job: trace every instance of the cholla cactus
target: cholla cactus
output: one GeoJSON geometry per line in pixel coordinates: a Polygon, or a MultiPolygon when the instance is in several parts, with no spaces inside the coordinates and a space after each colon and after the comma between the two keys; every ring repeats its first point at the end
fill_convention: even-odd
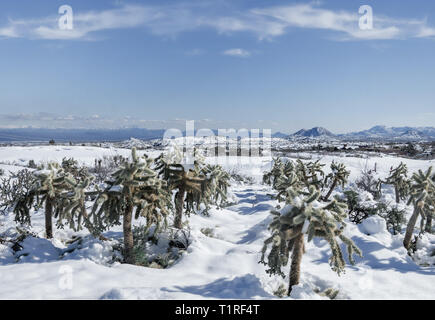
{"type": "Polygon", "coordinates": [[[195,166],[191,169],[185,168],[182,164],[176,163],[169,163],[162,154],[160,157],[156,159],[156,169],[159,173],[159,175],[163,180],[167,182],[168,190],[177,190],[175,197],[175,207],[176,209],[174,223],[174,227],[178,229],[182,229],[182,221],[184,202],[187,201],[187,207],[190,211],[197,203],[198,199],[198,195],[203,195],[205,189],[204,184],[205,180],[205,176],[199,176],[197,172],[198,168],[195,166]]]}
{"type": "Polygon", "coordinates": [[[389,184],[394,186],[396,199],[396,203],[398,203],[402,200],[406,199],[409,193],[410,183],[407,177],[408,170],[406,164],[402,163],[396,168],[391,168],[389,176],[384,183],[389,184]]]}
{"type": "Polygon", "coordinates": [[[435,175],[432,174],[432,166],[424,173],[420,170],[412,175],[412,183],[410,191],[410,198],[407,205],[412,204],[414,205],[414,211],[408,223],[403,243],[405,247],[408,251],[411,247],[411,240],[415,225],[419,216],[421,217],[421,232],[424,232],[424,224],[427,219],[431,219],[435,214],[435,175]]]}
{"type": "Polygon", "coordinates": [[[329,191],[323,199],[324,201],[328,201],[330,196],[333,191],[337,186],[337,185],[341,185],[343,188],[347,181],[351,171],[347,171],[345,165],[341,163],[337,164],[333,161],[331,164],[331,173],[326,176],[325,181],[325,186],[329,182],[331,183],[329,191]]]}
{"type": "Polygon", "coordinates": [[[63,158],[61,164],[61,166],[65,173],[68,173],[72,175],[75,179],[80,180],[85,180],[89,178],[90,177],[88,171],[86,167],[80,167],[78,161],[72,158],[63,158]]]}
{"type": "Polygon", "coordinates": [[[298,159],[295,169],[297,174],[300,181],[304,183],[307,188],[314,186],[318,190],[320,190],[322,186],[325,174],[322,169],[325,165],[320,163],[319,161],[309,162],[305,164],[300,160],[298,159]]]}
{"type": "Polygon", "coordinates": [[[124,256],[126,263],[134,264],[132,222],[134,210],[135,210],[135,217],[143,216],[147,218],[147,228],[156,223],[156,231],[160,229],[162,223],[166,224],[166,218],[170,204],[170,195],[166,192],[164,182],[158,179],[156,174],[151,168],[152,160],[145,157],[138,157],[135,148],[132,148],[132,162],[123,162],[120,169],[113,174],[111,180],[105,190],[100,193],[94,205],[92,212],[94,223],[98,229],[103,229],[111,225],[120,223],[120,217],[123,216],[124,250],[124,256]]]}
{"type": "Polygon", "coordinates": [[[268,184],[266,185],[271,185],[275,187],[277,179],[283,174],[284,165],[279,157],[273,159],[273,165],[270,171],[269,172],[265,172],[263,176],[263,183],[268,184]]]}
{"type": "Polygon", "coordinates": [[[65,178],[65,182],[68,187],[69,191],[60,194],[56,202],[55,218],[57,218],[57,226],[62,228],[64,220],[68,221],[71,229],[78,231],[82,229],[82,223],[94,234],[98,234],[88,216],[85,204],[87,195],[86,191],[94,179],[94,177],[88,174],[83,176],[83,181],[77,181],[74,177],[68,176],[65,178]]]}
{"type": "Polygon", "coordinates": [[[295,173],[291,173],[288,175],[283,175],[277,179],[275,190],[277,191],[277,195],[274,198],[281,202],[285,201],[289,197],[294,198],[298,196],[300,191],[305,185],[300,181],[295,173]]]}
{"type": "Polygon", "coordinates": [[[59,198],[61,194],[68,190],[68,186],[65,179],[72,177],[64,172],[62,168],[56,163],[48,163],[48,169],[36,171],[33,173],[34,181],[33,185],[30,191],[18,200],[14,210],[16,216],[15,221],[22,223],[30,223],[30,209],[36,201],[40,207],[45,202],[45,219],[46,237],[50,239],[53,237],[53,227],[52,225],[53,213],[56,208],[56,202],[59,198]]]}
{"type": "MultiPolygon", "coordinates": [[[[306,192],[301,188],[302,184],[294,174],[287,178],[288,184],[286,191],[286,206],[280,211],[272,211],[274,218],[269,227],[272,232],[272,236],[266,240],[262,252],[261,262],[270,268],[266,271],[270,274],[284,275],[280,268],[287,265],[291,254],[291,264],[288,295],[290,294],[292,286],[299,283],[300,275],[300,267],[302,256],[305,250],[304,237],[307,233],[308,243],[315,237],[320,237],[328,241],[332,251],[330,262],[331,268],[339,274],[344,271],[345,263],[338,239],[346,244],[350,263],[354,264],[353,254],[363,255],[350,238],[346,238],[343,234],[346,225],[343,221],[346,215],[347,206],[336,198],[323,206],[319,201],[321,194],[314,186],[310,186],[306,192]],[[271,248],[265,263],[266,251],[270,244],[271,248]]],[[[282,186],[283,190],[285,181],[281,181],[282,186]]]]}
{"type": "Polygon", "coordinates": [[[200,176],[204,176],[204,191],[205,197],[207,201],[213,204],[219,205],[223,205],[226,203],[227,197],[228,188],[230,185],[229,181],[231,177],[229,173],[224,170],[220,165],[206,165],[200,169],[198,175],[200,176]]]}

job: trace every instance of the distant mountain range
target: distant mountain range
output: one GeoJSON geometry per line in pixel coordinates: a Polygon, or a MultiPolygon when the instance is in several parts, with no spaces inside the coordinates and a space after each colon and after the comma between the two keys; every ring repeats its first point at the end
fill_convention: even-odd
{"type": "MultiPolygon", "coordinates": [[[[111,129],[53,129],[31,128],[18,128],[16,129],[0,129],[0,142],[47,142],[52,139],[58,142],[111,142],[128,140],[134,138],[143,140],[162,139],[165,129],[152,130],[139,128],[111,129]]],[[[290,135],[279,132],[274,133],[272,137],[277,138],[297,140],[304,139],[313,139],[328,140],[332,139],[353,140],[377,140],[400,141],[410,141],[435,140],[435,127],[397,127],[375,126],[370,129],[362,131],[343,134],[334,134],[328,130],[322,127],[315,127],[309,130],[303,129],[296,132],[290,135]]],[[[216,130],[213,131],[217,134],[216,130]]]]}
{"type": "Polygon", "coordinates": [[[361,140],[395,140],[402,141],[435,140],[435,127],[397,127],[375,126],[370,129],[362,131],[343,134],[334,134],[322,127],[315,127],[308,130],[304,129],[300,130],[293,134],[285,136],[280,132],[278,137],[274,135],[274,137],[293,139],[309,138],[318,139],[329,139],[333,138],[338,139],[361,140]]]}
{"type": "Polygon", "coordinates": [[[342,135],[341,136],[352,138],[379,139],[395,139],[412,140],[431,139],[435,139],[435,127],[397,127],[375,126],[368,130],[342,135]]]}

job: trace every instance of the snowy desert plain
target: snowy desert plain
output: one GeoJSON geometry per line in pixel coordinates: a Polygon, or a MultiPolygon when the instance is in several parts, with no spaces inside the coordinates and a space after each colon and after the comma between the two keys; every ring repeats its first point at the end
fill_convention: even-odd
{"type": "MultiPolygon", "coordinates": [[[[113,227],[103,233],[103,237],[95,238],[85,229],[76,232],[68,227],[54,229],[53,239],[47,240],[45,233],[43,208],[32,212],[31,226],[18,225],[12,210],[4,210],[0,216],[0,299],[330,299],[321,293],[331,288],[337,292],[334,299],[435,299],[435,235],[428,232],[420,234],[420,222],[416,224],[414,234],[419,237],[413,254],[409,255],[403,244],[406,223],[396,236],[389,231],[383,218],[373,217],[359,224],[348,221],[345,233],[361,249],[363,257],[356,256],[354,265],[349,264],[346,256],[346,271],[339,276],[331,268],[328,261],[331,255],[331,250],[326,240],[318,238],[306,243],[306,251],[302,259],[300,284],[293,288],[290,297],[280,297],[277,293],[280,288],[288,286],[289,264],[283,270],[287,277],[266,274],[266,267],[259,263],[264,242],[271,235],[268,227],[274,217],[270,213],[279,203],[272,197],[276,192],[262,181],[263,173],[271,169],[273,158],[265,156],[256,158],[226,157],[218,160],[225,170],[233,174],[229,191],[230,205],[220,208],[213,206],[206,215],[201,213],[184,216],[188,244],[175,261],[167,262],[167,267],[130,265],[123,263],[120,248],[123,238],[121,225],[113,227]],[[26,229],[26,236],[20,238],[19,243],[13,242],[26,229]],[[244,179],[234,179],[235,175],[244,179]]],[[[2,179],[25,168],[32,159],[37,165],[53,161],[61,162],[65,158],[74,158],[81,165],[93,167],[96,160],[117,155],[130,157],[131,149],[126,147],[87,145],[30,145],[0,147],[0,167],[3,171],[2,179]]],[[[305,161],[320,160],[327,174],[332,162],[343,163],[350,172],[349,180],[344,189],[339,188],[333,193],[340,195],[344,190],[355,188],[355,182],[361,175],[364,168],[376,168],[377,178],[386,179],[392,167],[396,167],[402,162],[406,164],[410,175],[420,169],[424,171],[435,164],[435,160],[417,160],[382,154],[364,156],[348,154],[292,153],[292,159],[283,156],[283,160],[295,160],[298,156],[305,161]]],[[[158,243],[149,243],[143,249],[148,256],[165,255],[168,241],[172,232],[170,228],[160,235],[158,243]]],[[[384,184],[381,200],[388,204],[395,204],[394,188],[384,184]]],[[[139,155],[146,154],[154,159],[165,149],[138,149],[139,155]]],[[[403,201],[397,206],[405,211],[407,220],[412,215],[413,206],[403,201]]],[[[144,224],[143,218],[134,219],[133,225],[139,227],[144,224]]],[[[367,202],[373,201],[369,193],[359,195],[367,202]]],[[[92,201],[87,201],[87,207],[92,207],[92,201]]],[[[169,216],[170,227],[174,216],[169,216]]]]}

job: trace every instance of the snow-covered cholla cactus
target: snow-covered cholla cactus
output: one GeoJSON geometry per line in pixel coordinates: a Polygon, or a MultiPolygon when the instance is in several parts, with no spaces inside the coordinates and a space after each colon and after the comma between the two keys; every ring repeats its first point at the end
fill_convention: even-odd
{"type": "Polygon", "coordinates": [[[412,183],[410,191],[410,198],[407,205],[414,204],[414,210],[413,214],[409,220],[406,231],[403,243],[408,251],[411,247],[411,240],[418,217],[421,217],[421,232],[424,232],[425,229],[430,231],[432,218],[435,216],[435,175],[432,173],[433,169],[431,166],[425,173],[421,170],[413,174],[412,179],[412,183]],[[426,227],[424,226],[426,221],[426,227]]]}
{"type": "Polygon", "coordinates": [[[305,163],[298,159],[295,167],[296,173],[300,181],[303,182],[306,187],[314,186],[317,190],[321,189],[323,185],[323,181],[325,174],[322,168],[326,166],[318,161],[305,163]]]}
{"type": "Polygon", "coordinates": [[[82,223],[86,226],[88,230],[95,234],[97,233],[92,223],[89,219],[85,203],[87,195],[86,191],[89,187],[95,178],[87,173],[83,172],[83,180],[77,180],[71,176],[66,176],[65,181],[68,191],[65,193],[60,195],[57,201],[57,205],[55,213],[55,217],[57,218],[57,226],[62,227],[65,220],[69,223],[69,227],[76,231],[82,230],[82,223]]]}
{"type": "Polygon", "coordinates": [[[164,182],[158,179],[155,171],[151,169],[152,160],[145,157],[139,157],[135,148],[132,148],[132,161],[127,161],[122,164],[120,169],[112,174],[112,180],[108,182],[108,186],[99,195],[95,203],[92,211],[95,227],[99,229],[103,229],[115,224],[119,224],[121,215],[123,219],[124,247],[124,258],[126,263],[134,264],[132,222],[134,213],[136,218],[143,216],[147,218],[147,228],[156,223],[156,230],[160,229],[162,223],[166,223],[166,218],[170,204],[170,195],[166,192],[164,182]]]}
{"type": "Polygon", "coordinates": [[[385,182],[387,184],[393,185],[395,190],[396,203],[400,203],[400,200],[405,200],[408,196],[409,192],[410,182],[407,176],[408,171],[406,164],[401,162],[399,166],[395,168],[390,168],[390,174],[387,178],[385,182]]]}
{"type": "Polygon", "coordinates": [[[273,159],[273,165],[270,171],[266,172],[263,176],[263,183],[267,184],[268,185],[272,185],[274,188],[276,185],[276,183],[278,179],[283,173],[284,165],[282,161],[279,157],[273,159]]]}
{"type": "Polygon", "coordinates": [[[53,214],[57,208],[56,202],[59,200],[62,194],[70,190],[69,184],[67,184],[66,179],[73,179],[71,175],[66,174],[60,166],[56,163],[48,163],[47,169],[33,172],[34,183],[30,191],[19,199],[14,209],[16,216],[16,221],[20,223],[30,223],[30,210],[34,205],[36,201],[39,207],[45,204],[45,219],[46,237],[49,239],[53,237],[53,214]]]}
{"type": "Polygon", "coordinates": [[[350,171],[347,171],[345,165],[341,163],[338,164],[333,161],[331,164],[331,173],[327,175],[325,179],[325,183],[326,185],[330,183],[330,188],[328,192],[324,198],[323,199],[324,201],[328,201],[334,189],[339,185],[341,185],[344,189],[344,186],[347,182],[348,178],[350,174],[350,171]]]}
{"type": "Polygon", "coordinates": [[[184,202],[187,201],[187,207],[190,208],[194,206],[198,197],[190,196],[186,197],[187,194],[193,194],[197,193],[202,194],[204,193],[204,186],[205,176],[199,176],[195,169],[194,165],[192,169],[188,169],[180,163],[169,163],[162,154],[160,157],[156,159],[156,169],[159,173],[159,175],[163,180],[167,182],[168,190],[170,191],[177,190],[175,197],[175,207],[176,209],[174,223],[174,227],[178,229],[182,229],[182,221],[184,205],[184,202]]]}
{"type": "Polygon", "coordinates": [[[350,238],[346,238],[343,233],[346,226],[345,222],[347,206],[336,198],[326,204],[320,202],[321,193],[313,184],[306,188],[301,188],[305,183],[300,181],[296,174],[292,174],[284,180],[280,180],[282,184],[287,183],[286,194],[286,206],[279,211],[272,211],[274,218],[269,227],[272,233],[271,237],[266,240],[262,252],[261,262],[269,267],[267,273],[284,275],[280,268],[287,266],[291,252],[291,262],[288,294],[290,294],[293,285],[298,285],[300,278],[300,266],[302,257],[305,250],[305,234],[309,243],[315,237],[320,237],[328,241],[332,251],[330,262],[331,268],[339,274],[344,271],[345,261],[338,240],[346,244],[350,264],[354,264],[353,254],[363,255],[350,238]],[[265,258],[268,246],[272,246],[265,262],[265,258]]]}
{"type": "Polygon", "coordinates": [[[214,204],[220,206],[224,205],[226,203],[227,197],[228,188],[230,185],[229,181],[231,177],[229,173],[224,170],[220,165],[206,165],[199,169],[198,176],[204,176],[204,186],[202,194],[207,206],[210,204],[214,204]]]}

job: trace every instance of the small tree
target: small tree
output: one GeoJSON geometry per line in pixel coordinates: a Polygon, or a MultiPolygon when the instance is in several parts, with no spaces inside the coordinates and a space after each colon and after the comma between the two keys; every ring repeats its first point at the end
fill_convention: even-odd
{"type": "Polygon", "coordinates": [[[143,216],[147,218],[147,228],[156,223],[156,233],[164,222],[166,226],[166,219],[170,205],[170,199],[169,195],[166,191],[164,182],[158,179],[156,173],[151,168],[152,160],[145,157],[138,157],[134,147],[132,150],[132,160],[129,162],[126,161],[121,164],[121,168],[112,175],[112,180],[108,182],[108,186],[99,195],[93,207],[92,214],[94,220],[100,230],[112,225],[120,223],[120,217],[123,216],[124,252],[125,263],[135,264],[135,258],[133,252],[134,241],[132,227],[133,214],[135,210],[135,217],[143,216]]]}
{"type": "Polygon", "coordinates": [[[339,164],[334,163],[336,162],[332,162],[331,167],[331,172],[325,179],[325,185],[327,185],[329,181],[330,183],[330,188],[327,194],[326,195],[323,199],[324,201],[328,201],[330,196],[335,188],[340,184],[343,188],[347,181],[351,171],[347,171],[345,165],[341,163],[339,164]]]}
{"type": "Polygon", "coordinates": [[[305,247],[304,237],[307,233],[308,243],[315,237],[320,237],[328,241],[332,251],[332,255],[329,261],[332,269],[339,274],[344,271],[345,263],[338,239],[346,244],[350,263],[355,263],[352,257],[353,253],[363,256],[352,240],[342,235],[346,225],[343,220],[346,216],[346,205],[336,199],[323,206],[319,203],[321,192],[311,185],[308,189],[301,189],[296,174],[287,178],[288,186],[286,200],[286,206],[280,211],[272,211],[274,218],[269,227],[273,235],[265,241],[260,262],[268,266],[267,273],[285,276],[281,270],[282,267],[288,264],[290,252],[291,260],[288,295],[290,295],[293,285],[298,285],[300,278],[300,266],[305,247]],[[266,262],[265,255],[269,244],[271,249],[266,262]]]}
{"type": "Polygon", "coordinates": [[[411,247],[411,240],[418,217],[421,217],[421,233],[425,230],[424,224],[427,219],[435,215],[435,187],[434,176],[432,176],[432,166],[424,173],[420,170],[412,175],[412,182],[409,201],[407,205],[414,204],[414,211],[408,223],[403,243],[405,247],[408,251],[411,247]]]}
{"type": "Polygon", "coordinates": [[[409,193],[409,181],[407,178],[407,174],[408,172],[406,164],[402,163],[396,168],[391,168],[389,177],[386,179],[385,183],[388,184],[393,185],[395,190],[396,203],[398,203],[402,200],[406,199],[409,193]]]}

